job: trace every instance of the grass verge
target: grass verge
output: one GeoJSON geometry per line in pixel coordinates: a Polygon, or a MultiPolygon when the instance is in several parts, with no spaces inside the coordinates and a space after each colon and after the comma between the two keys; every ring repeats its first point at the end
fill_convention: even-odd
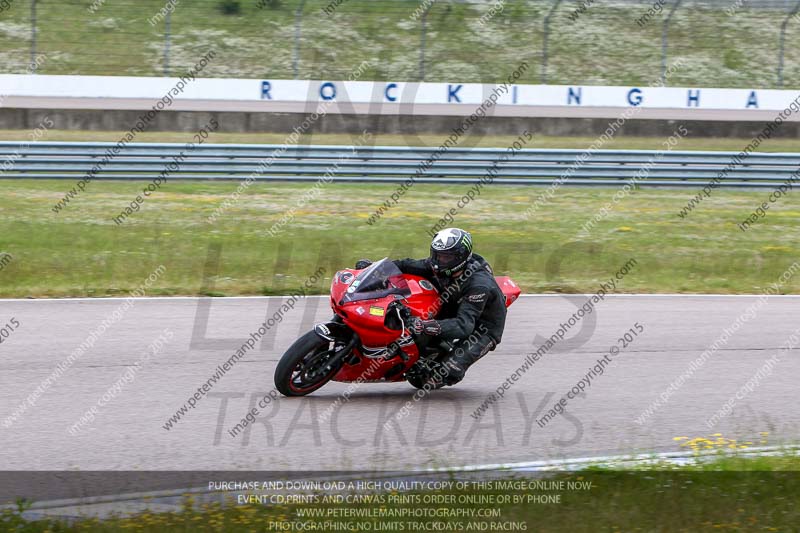
{"type": "MultiPolygon", "coordinates": [[[[221,182],[168,182],[119,226],[112,220],[141,192],[143,182],[94,181],[58,215],[50,209],[73,184],[67,181],[0,180],[0,255],[0,297],[123,296],[141,284],[160,264],[167,268],[149,292],[154,295],[238,295],[283,294],[298,287],[320,266],[328,275],[362,257],[424,257],[428,254],[429,230],[467,192],[468,186],[416,185],[373,226],[366,221],[396,188],[392,185],[332,184],[322,187],[316,199],[302,206],[297,203],[313,184],[255,183],[211,225],[207,219],[238,184],[221,182]],[[222,247],[218,271],[204,271],[210,247],[217,242],[222,247]],[[271,227],[279,230],[273,237],[267,232],[271,227]]],[[[617,287],[616,292],[709,293],[760,293],[776,281],[800,256],[799,210],[791,194],[745,233],[735,226],[766,198],[768,191],[717,190],[684,220],[676,215],[695,191],[680,189],[642,189],[610,206],[608,213],[588,234],[580,232],[583,224],[611,202],[617,188],[562,188],[528,220],[524,213],[544,190],[540,187],[491,186],[455,216],[453,224],[472,231],[478,252],[484,254],[500,273],[508,273],[528,292],[593,292],[632,257],[637,264],[617,287]]],[[[793,276],[778,288],[781,293],[800,293],[800,276],[793,276]]],[[[323,281],[316,290],[325,294],[328,283],[323,281]]]]}
{"type": "MultiPolygon", "coordinates": [[[[379,146],[417,146],[438,147],[448,136],[441,134],[373,134],[369,143],[379,146]]],[[[74,142],[116,142],[128,132],[113,131],[49,130],[42,141],[55,142],[63,141],[74,142]]],[[[683,143],[675,149],[701,151],[742,151],[752,139],[748,138],[711,138],[695,137],[688,143],[683,143]]],[[[287,133],[237,133],[215,132],[213,138],[213,143],[275,144],[280,145],[287,142],[287,133]]],[[[598,137],[560,136],[548,136],[536,135],[532,143],[527,147],[541,149],[575,149],[586,150],[598,137]]],[[[650,137],[617,135],[603,145],[603,149],[634,150],[664,150],[664,137],[650,137]]],[[[506,147],[518,139],[518,135],[480,135],[472,133],[459,140],[459,147],[506,147]]],[[[344,133],[315,133],[302,136],[297,144],[302,146],[314,144],[351,146],[358,136],[344,133]]],[[[186,132],[139,132],[134,142],[171,143],[186,143],[192,136],[186,132]]],[[[795,139],[772,138],[759,145],[759,152],[797,152],[800,148],[800,143],[795,139]]],[[[0,141],[26,141],[29,137],[28,130],[0,130],[0,141]]]]}
{"type": "MultiPolygon", "coordinates": [[[[553,84],[618,84],[643,87],[658,79],[661,72],[662,29],[665,13],[650,13],[642,24],[636,22],[650,10],[651,3],[594,3],[575,19],[576,3],[511,0],[491,5],[481,2],[442,2],[351,0],[345,2],[285,0],[259,2],[235,0],[197,0],[166,3],[162,0],[73,0],[60,2],[38,2],[36,12],[36,52],[45,58],[38,63],[40,74],[87,74],[160,76],[165,72],[164,50],[168,46],[172,74],[186,70],[204,52],[213,48],[219,55],[202,74],[209,77],[289,79],[344,79],[365,60],[370,64],[361,77],[366,80],[425,80],[431,82],[493,82],[504,80],[523,59],[530,64],[520,82],[536,84],[543,78],[544,19],[548,19],[547,82],[553,84]],[[426,30],[424,73],[420,67],[421,32],[423,19],[426,30]],[[172,7],[168,45],[164,38],[166,19],[157,13],[172,7]]],[[[681,5],[669,18],[668,60],[684,65],[667,80],[674,87],[711,87],[776,88],[780,26],[787,19],[790,3],[728,3],[735,13],[728,13],[715,4],[699,2],[681,5]]],[[[24,72],[29,58],[32,14],[30,0],[5,1],[0,16],[0,53],[4,71],[24,72]]],[[[797,87],[800,76],[797,46],[786,46],[783,75],[785,87],[797,87]]],[[[797,42],[798,24],[793,21],[784,26],[787,43],[797,42]]]]}

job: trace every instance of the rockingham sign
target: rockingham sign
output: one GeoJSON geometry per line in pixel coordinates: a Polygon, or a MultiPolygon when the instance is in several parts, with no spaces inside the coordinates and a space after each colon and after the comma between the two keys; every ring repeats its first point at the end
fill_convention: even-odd
{"type": "MultiPolygon", "coordinates": [[[[759,120],[765,111],[781,111],[800,94],[798,90],[696,88],[677,87],[485,84],[301,80],[198,79],[175,100],[174,110],[294,112],[310,112],[325,103],[327,113],[360,113],[426,115],[463,115],[494,93],[496,101],[494,116],[604,116],[612,111],[633,107],[660,112],[658,116],[642,114],[642,118],[669,118],[677,112],[684,118],[714,113],[724,120],[727,111],[738,120],[759,120]]],[[[0,75],[0,94],[8,95],[4,107],[41,107],[113,109],[138,109],[162,95],[177,80],[170,78],[95,76],[0,75]]]]}

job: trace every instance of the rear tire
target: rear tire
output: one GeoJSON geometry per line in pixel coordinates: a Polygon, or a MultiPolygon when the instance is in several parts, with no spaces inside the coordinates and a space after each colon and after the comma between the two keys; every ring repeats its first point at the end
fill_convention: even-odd
{"type": "Polygon", "coordinates": [[[276,389],[285,396],[304,396],[318,389],[331,380],[342,366],[344,358],[340,358],[339,363],[329,368],[327,364],[334,355],[335,346],[331,346],[331,342],[318,336],[314,331],[310,331],[295,341],[281,358],[275,371],[274,380],[276,389]]]}

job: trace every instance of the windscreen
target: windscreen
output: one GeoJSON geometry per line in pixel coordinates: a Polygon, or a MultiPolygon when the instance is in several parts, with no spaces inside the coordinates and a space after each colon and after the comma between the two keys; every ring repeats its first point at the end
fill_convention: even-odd
{"type": "Polygon", "coordinates": [[[367,269],[360,273],[353,281],[342,299],[341,303],[380,298],[393,294],[400,295],[404,297],[410,296],[411,291],[406,280],[397,266],[387,258],[374,263],[367,269]]]}

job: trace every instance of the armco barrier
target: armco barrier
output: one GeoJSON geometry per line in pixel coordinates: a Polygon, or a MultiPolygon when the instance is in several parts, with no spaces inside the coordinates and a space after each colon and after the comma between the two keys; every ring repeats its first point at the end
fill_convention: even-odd
{"type": "MultiPolygon", "coordinates": [[[[0,142],[0,179],[80,179],[96,168],[93,179],[116,180],[150,180],[171,165],[169,179],[204,180],[243,180],[250,176],[263,181],[315,181],[326,175],[338,182],[381,182],[400,183],[415,175],[417,182],[442,183],[470,183],[478,181],[506,153],[506,149],[468,148],[452,148],[443,153],[429,167],[425,163],[437,152],[436,148],[378,146],[355,148],[344,146],[300,146],[217,144],[200,145],[189,151],[184,144],[133,143],[120,150],[118,155],[109,157],[113,143],[40,142],[34,143],[0,142]],[[182,152],[184,157],[175,166],[174,161],[182,152]]],[[[564,185],[617,185],[634,178],[641,186],[704,186],[730,164],[736,152],[596,150],[585,159],[583,150],[548,150],[528,149],[519,151],[507,161],[498,164],[493,182],[499,184],[542,185],[568,174],[564,185]]],[[[720,177],[720,185],[728,187],[775,187],[800,169],[800,153],[752,153],[738,165],[733,166],[720,177]]]]}

